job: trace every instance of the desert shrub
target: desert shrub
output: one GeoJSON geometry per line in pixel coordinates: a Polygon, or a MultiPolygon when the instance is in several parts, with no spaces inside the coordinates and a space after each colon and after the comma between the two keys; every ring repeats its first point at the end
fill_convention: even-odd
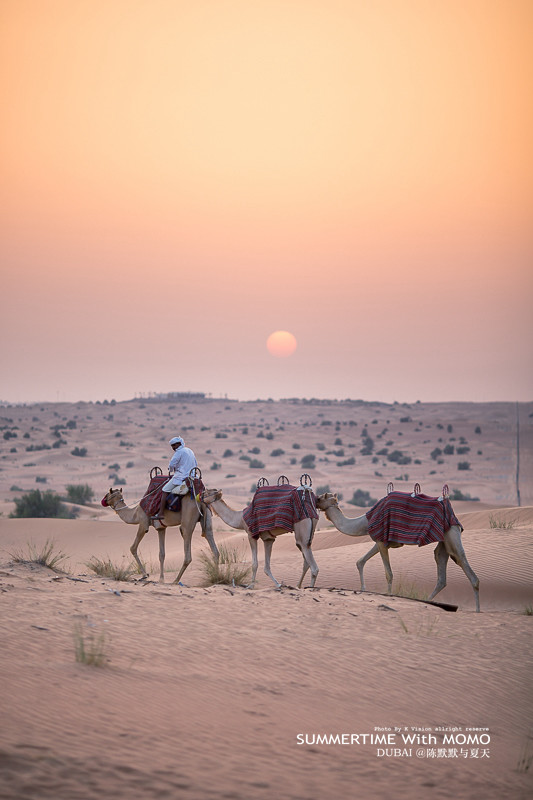
{"type": "Polygon", "coordinates": [[[317,446],[317,450],[322,451],[326,450],[325,449],[325,444],[323,443],[317,443],[316,448],[317,446]]]}
{"type": "Polygon", "coordinates": [[[301,464],[303,468],[314,468],[316,456],[313,454],[310,454],[303,456],[300,461],[301,464]]]}
{"type": "Polygon", "coordinates": [[[515,525],[515,521],[505,520],[491,515],[489,519],[489,524],[491,529],[513,529],[515,525]]]}
{"type": "Polygon", "coordinates": [[[471,451],[469,446],[460,446],[462,447],[457,447],[457,454],[459,455],[463,455],[471,451]]]}
{"type": "Polygon", "coordinates": [[[51,449],[51,446],[46,444],[42,444],[38,445],[31,445],[26,447],[25,450],[28,452],[40,451],[47,450],[51,449]]]}
{"type": "Polygon", "coordinates": [[[249,581],[251,574],[251,569],[249,565],[245,563],[243,554],[238,549],[221,544],[219,547],[219,556],[218,561],[211,552],[201,552],[200,557],[201,564],[204,572],[204,585],[208,586],[217,584],[230,585],[242,585],[249,581]]]}
{"type": "Polygon", "coordinates": [[[85,457],[87,454],[87,448],[84,447],[80,448],[77,446],[71,451],[71,455],[79,457],[85,457]]]}
{"type": "Polygon", "coordinates": [[[450,423],[447,427],[447,431],[448,433],[452,433],[453,431],[453,427],[450,423]]]}
{"type": "Polygon", "coordinates": [[[77,427],[77,422],[74,420],[69,420],[68,422],[67,420],[66,427],[69,429],[76,429],[77,427]]]}
{"type": "Polygon", "coordinates": [[[59,495],[50,490],[43,492],[39,490],[33,490],[19,498],[15,498],[15,511],[8,515],[12,518],[74,518],[78,515],[76,510],[70,510],[63,504],[59,495]]]}
{"type": "Polygon", "coordinates": [[[113,563],[110,558],[102,559],[94,556],[85,564],[89,569],[97,575],[101,577],[106,577],[116,581],[127,581],[130,577],[138,572],[137,565],[132,562],[117,564],[113,563]]]}
{"type": "Polygon", "coordinates": [[[450,494],[450,500],[453,501],[473,501],[471,502],[479,501],[479,497],[473,497],[468,493],[464,493],[460,491],[462,490],[457,489],[453,489],[450,494]]]}
{"type": "Polygon", "coordinates": [[[470,470],[471,464],[470,466],[470,462],[466,461],[462,461],[464,462],[459,462],[457,466],[458,470],[462,470],[465,471],[470,470]]]}
{"type": "Polygon", "coordinates": [[[270,455],[273,457],[278,457],[284,455],[285,451],[284,450],[280,448],[277,448],[273,450],[270,455]]]}
{"type": "Polygon", "coordinates": [[[412,422],[412,418],[409,416],[404,417],[400,418],[400,423],[408,423],[412,422]]]}
{"type": "Polygon", "coordinates": [[[225,458],[230,457],[234,455],[233,451],[230,449],[226,449],[223,454],[223,458],[225,458]]]}
{"type": "Polygon", "coordinates": [[[370,436],[366,436],[364,442],[363,447],[360,451],[362,455],[371,455],[373,451],[374,447],[374,441],[370,436]]]}
{"type": "Polygon", "coordinates": [[[239,460],[247,461],[249,462],[252,460],[250,456],[246,455],[241,455],[239,458],[239,460]]]}
{"type": "Polygon", "coordinates": [[[35,481],[38,483],[47,483],[47,477],[37,476],[36,475],[35,481]]]}
{"type": "Polygon", "coordinates": [[[5,431],[5,432],[3,435],[4,440],[8,440],[12,438],[17,438],[18,434],[11,431],[7,430],[9,431],[5,431]]]}
{"type": "Polygon", "coordinates": [[[444,455],[453,455],[455,450],[454,445],[449,444],[444,447],[443,452],[444,455]]]}
{"type": "Polygon", "coordinates": [[[430,455],[433,460],[437,460],[441,456],[443,452],[441,448],[437,447],[430,453],[430,455]]]}
{"type": "Polygon", "coordinates": [[[369,492],[365,490],[358,489],[353,492],[352,498],[346,502],[361,507],[369,507],[374,505],[379,500],[370,496],[369,492]]]}
{"type": "Polygon", "coordinates": [[[66,485],[67,498],[69,502],[80,505],[85,505],[93,499],[94,495],[94,491],[88,484],[66,485]]]}
{"type": "Polygon", "coordinates": [[[396,450],[390,453],[389,453],[387,457],[388,461],[396,463],[403,465],[411,463],[411,456],[406,456],[401,450],[396,450]]]}
{"type": "Polygon", "coordinates": [[[260,454],[261,451],[259,447],[253,447],[253,448],[248,451],[248,452],[253,454],[256,455],[260,454]]]}
{"type": "Polygon", "coordinates": [[[219,439],[228,438],[227,434],[222,432],[218,432],[215,434],[215,438],[219,439]]]}
{"type": "Polygon", "coordinates": [[[24,491],[22,488],[17,485],[13,485],[10,487],[10,491],[15,492],[20,492],[24,491]]]}
{"type": "Polygon", "coordinates": [[[20,551],[16,551],[9,554],[15,563],[32,563],[47,567],[58,572],[64,571],[58,565],[68,557],[68,556],[60,550],[56,550],[55,543],[53,540],[47,539],[39,551],[35,544],[29,542],[26,552],[20,551]]]}
{"type": "Polygon", "coordinates": [[[126,469],[133,468],[135,465],[133,461],[128,461],[126,465],[126,469]]]}
{"type": "Polygon", "coordinates": [[[268,440],[272,440],[274,439],[274,435],[273,433],[269,431],[266,435],[265,438],[268,440]]]}
{"type": "Polygon", "coordinates": [[[261,460],[257,459],[251,459],[249,463],[249,467],[251,468],[258,469],[262,469],[266,466],[265,465],[261,460]]]}
{"type": "Polygon", "coordinates": [[[117,471],[121,469],[121,468],[120,464],[116,463],[112,464],[110,464],[108,465],[108,469],[115,471],[117,471]]]}
{"type": "Polygon", "coordinates": [[[342,446],[343,443],[341,438],[339,437],[337,437],[334,442],[334,446],[342,446]]]}
{"type": "Polygon", "coordinates": [[[106,638],[103,632],[97,635],[91,630],[87,635],[86,639],[83,627],[81,623],[76,623],[73,633],[74,637],[75,655],[76,662],[90,666],[99,667],[105,666],[108,659],[106,652],[106,638]]]}
{"type": "Polygon", "coordinates": [[[350,466],[355,464],[356,462],[354,456],[339,462],[337,462],[337,466],[339,467],[350,466]]]}
{"type": "Polygon", "coordinates": [[[479,426],[478,425],[475,429],[475,434],[479,434],[478,435],[482,433],[481,427],[479,426]]]}
{"type": "Polygon", "coordinates": [[[210,468],[211,470],[215,471],[221,468],[221,464],[216,462],[213,462],[210,468]]]}
{"type": "Polygon", "coordinates": [[[127,447],[129,448],[134,446],[133,443],[122,440],[119,442],[119,446],[122,447],[127,447]]]}
{"type": "Polygon", "coordinates": [[[300,444],[296,443],[293,443],[292,446],[293,449],[300,449],[300,444]]]}

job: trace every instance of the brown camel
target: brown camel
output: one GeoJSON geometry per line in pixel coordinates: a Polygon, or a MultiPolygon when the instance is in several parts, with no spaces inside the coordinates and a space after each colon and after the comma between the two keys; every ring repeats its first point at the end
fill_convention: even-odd
{"type": "MultiPolygon", "coordinates": [[[[198,504],[189,494],[182,498],[181,510],[177,512],[165,510],[162,520],[163,526],[159,525],[157,529],[159,540],[160,583],[164,583],[165,537],[166,527],[180,526],[180,530],[184,541],[184,561],[174,583],[178,583],[186,569],[192,561],[191,548],[191,538],[196,525],[200,520],[203,535],[207,540],[213,554],[218,561],[219,553],[214,540],[212,528],[212,518],[209,509],[202,503],[198,504]]],[[[125,523],[139,525],[136,536],[130,551],[135,559],[144,578],[149,576],[139,558],[137,551],[141,541],[153,523],[151,519],[141,507],[140,503],[132,507],[127,506],[122,495],[122,489],[111,489],[104,497],[102,504],[111,507],[125,523]]]]}
{"type": "MultiPolygon", "coordinates": [[[[437,566],[437,584],[428,599],[432,600],[446,585],[446,578],[447,564],[449,557],[462,568],[470,582],[474,591],[477,612],[480,612],[479,595],[479,580],[468,563],[462,544],[460,527],[453,525],[444,532],[444,540],[438,543],[434,551],[434,555],[437,566]]],[[[348,518],[340,511],[336,494],[326,493],[317,497],[317,508],[325,512],[326,516],[340,532],[352,536],[361,536],[368,535],[368,520],[365,514],[355,518],[348,518]]],[[[379,552],[382,559],[387,579],[388,593],[392,593],[393,575],[389,559],[388,548],[403,547],[401,543],[388,543],[376,541],[370,551],[357,561],[357,567],[360,578],[362,591],[366,590],[363,573],[364,567],[367,561],[379,552]]]]}
{"type": "MultiPolygon", "coordinates": [[[[243,510],[237,511],[230,508],[222,498],[222,491],[215,489],[206,489],[202,495],[202,501],[213,510],[227,525],[238,530],[243,530],[247,532],[252,554],[252,578],[249,588],[254,588],[258,566],[257,540],[251,533],[243,517],[243,510]]],[[[294,523],[294,530],[296,545],[301,552],[305,565],[297,588],[301,588],[304,577],[309,568],[311,569],[311,579],[310,588],[314,587],[319,570],[310,547],[318,519],[305,518],[294,523]]],[[[273,544],[276,537],[288,532],[285,528],[273,528],[273,529],[259,533],[264,545],[265,560],[264,565],[264,572],[274,583],[279,589],[281,585],[272,574],[270,567],[270,560],[273,544]]]]}

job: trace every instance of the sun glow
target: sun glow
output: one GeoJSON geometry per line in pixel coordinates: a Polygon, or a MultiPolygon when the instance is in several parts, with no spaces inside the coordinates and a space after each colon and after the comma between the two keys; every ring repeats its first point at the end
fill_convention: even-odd
{"type": "Polygon", "coordinates": [[[297,347],[297,341],[293,334],[287,331],[280,330],[272,333],[268,338],[266,344],[268,350],[273,356],[280,357],[287,357],[293,354],[297,347]]]}

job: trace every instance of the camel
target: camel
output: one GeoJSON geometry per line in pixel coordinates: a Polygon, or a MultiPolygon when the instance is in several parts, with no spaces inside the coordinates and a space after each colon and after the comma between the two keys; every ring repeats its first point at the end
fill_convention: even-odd
{"type": "MultiPolygon", "coordinates": [[[[202,534],[207,540],[215,558],[219,559],[219,552],[213,537],[211,514],[204,504],[197,505],[196,500],[189,495],[185,495],[182,499],[181,509],[178,513],[166,510],[157,530],[159,538],[159,553],[160,571],[159,582],[164,583],[165,537],[166,527],[180,526],[180,530],[184,541],[184,561],[174,583],[178,583],[186,569],[192,561],[191,550],[191,538],[196,525],[199,520],[202,528],[202,534]]],[[[122,489],[115,489],[111,488],[104,498],[101,504],[110,506],[125,523],[138,525],[138,530],[130,551],[137,563],[143,578],[147,578],[148,574],[137,553],[139,545],[152,523],[151,519],[141,507],[140,503],[131,507],[127,506],[123,498],[122,489]]]]}
{"type": "MultiPolygon", "coordinates": [[[[230,508],[222,498],[222,491],[215,489],[205,489],[202,495],[202,501],[216,513],[227,525],[238,530],[243,530],[247,533],[252,555],[252,579],[248,588],[254,588],[258,566],[257,540],[251,533],[243,517],[244,509],[239,511],[230,508]]],[[[302,554],[304,562],[303,571],[297,588],[301,588],[306,572],[311,569],[311,579],[310,588],[314,587],[319,570],[310,547],[318,519],[305,518],[294,523],[294,532],[296,545],[302,554]]],[[[274,583],[278,589],[281,585],[274,577],[270,568],[270,560],[273,544],[276,537],[288,532],[285,528],[273,528],[273,529],[259,533],[259,537],[263,540],[265,558],[264,565],[264,572],[274,583]]]]}
{"type": "MultiPolygon", "coordinates": [[[[479,593],[479,580],[467,561],[461,539],[461,527],[453,525],[444,532],[444,540],[438,543],[434,551],[434,556],[437,567],[437,583],[428,600],[432,600],[446,585],[446,578],[447,564],[449,557],[459,566],[463,569],[473,588],[476,605],[476,612],[480,612],[479,593]]],[[[368,535],[368,520],[366,514],[353,518],[346,518],[338,506],[337,495],[328,492],[317,497],[317,508],[325,512],[327,519],[342,533],[352,536],[361,536],[368,535]]],[[[370,551],[357,561],[357,568],[359,573],[362,591],[366,591],[363,572],[365,563],[379,552],[382,559],[386,575],[388,587],[388,594],[392,593],[393,575],[389,559],[388,548],[403,547],[401,543],[388,543],[376,541],[370,551]]]]}

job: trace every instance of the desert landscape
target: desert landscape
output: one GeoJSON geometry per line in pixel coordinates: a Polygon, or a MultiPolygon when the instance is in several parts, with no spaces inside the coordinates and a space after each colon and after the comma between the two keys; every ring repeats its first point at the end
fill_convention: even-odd
{"type": "MultiPolygon", "coordinates": [[[[382,403],[291,399],[248,402],[180,393],[116,401],[1,406],[0,563],[2,725],[0,731],[0,797],[21,800],[114,797],[207,799],[430,798],[527,798],[533,790],[533,699],[531,689],[533,526],[533,403],[382,403]],[[302,568],[292,532],[275,540],[271,570],[283,587],[278,591],[262,571],[263,548],[256,587],[206,584],[202,555],[208,548],[198,526],[193,536],[193,560],[178,585],[173,583],[184,556],[178,528],[166,533],[165,583],[158,583],[158,536],[151,528],[138,549],[151,577],[116,581],[96,574],[87,565],[96,558],[130,566],[135,529],[99,503],[110,487],[121,487],[129,505],[143,496],[152,466],[166,470],[171,453],[167,440],[178,434],[195,451],[206,487],[221,489],[228,504],[237,510],[248,505],[261,476],[273,485],[282,474],[297,486],[303,473],[310,474],[315,492],[336,492],[344,515],[355,518],[386,493],[388,484],[410,493],[417,482],[424,493],[438,497],[446,483],[462,526],[465,552],[480,581],[481,614],[476,614],[472,588],[459,566],[449,563],[447,586],[435,599],[457,611],[424,601],[436,583],[433,546],[392,550],[393,596],[387,596],[384,568],[378,555],[364,568],[368,592],[361,592],[355,562],[372,547],[370,538],[344,536],[321,513],[312,548],[319,568],[315,589],[295,589],[302,568]],[[13,518],[17,499],[34,490],[67,496],[68,485],[89,485],[95,494],[88,504],[64,503],[75,518],[13,518]],[[55,571],[32,558],[48,546],[61,558],[55,571]],[[79,647],[99,652],[99,667],[84,662],[79,647]]],[[[251,560],[246,536],[213,517],[216,544],[233,548],[243,563],[251,560]]]]}

